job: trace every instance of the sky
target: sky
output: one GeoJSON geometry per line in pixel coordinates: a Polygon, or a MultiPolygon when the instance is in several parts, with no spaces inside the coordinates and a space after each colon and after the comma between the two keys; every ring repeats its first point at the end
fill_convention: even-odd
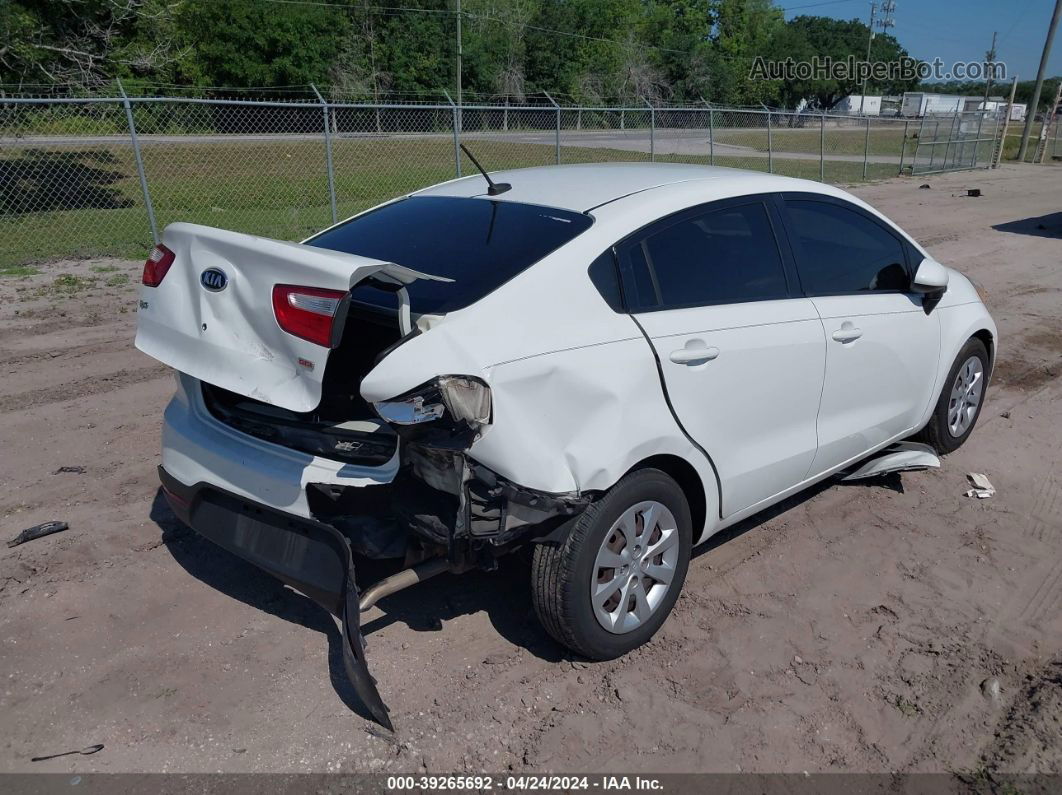
{"type": "MultiPolygon", "coordinates": [[[[896,0],[895,25],[890,31],[913,57],[928,61],[938,56],[948,65],[955,61],[981,60],[990,46],[993,31],[998,31],[997,60],[1007,64],[1008,80],[1016,74],[1020,80],[1031,80],[1035,77],[1054,6],[1054,0],[896,0]]],[[[871,3],[865,0],[775,0],[775,5],[785,9],[787,20],[802,14],[868,21],[871,3]]],[[[1062,74],[1062,29],[1056,33],[1046,73],[1047,77],[1062,74]]]]}

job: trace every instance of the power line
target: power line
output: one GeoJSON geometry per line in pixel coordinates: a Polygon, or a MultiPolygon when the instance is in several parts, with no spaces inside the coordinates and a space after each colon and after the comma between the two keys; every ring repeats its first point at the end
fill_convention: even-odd
{"type": "Polygon", "coordinates": [[[862,0],[824,0],[823,2],[819,2],[787,7],[778,6],[783,12],[787,12],[791,11],[824,6],[855,2],[862,2],[862,0]]]}

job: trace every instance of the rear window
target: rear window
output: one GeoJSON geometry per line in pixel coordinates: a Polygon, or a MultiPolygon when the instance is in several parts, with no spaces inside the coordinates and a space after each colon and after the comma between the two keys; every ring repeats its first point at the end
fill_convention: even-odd
{"type": "MultiPolygon", "coordinates": [[[[473,198],[445,197],[412,197],[381,207],[320,234],[306,242],[310,245],[392,262],[426,273],[453,279],[453,284],[422,280],[409,285],[411,308],[418,313],[446,313],[472,304],[587,229],[593,220],[585,214],[528,204],[473,198]]],[[[388,308],[395,307],[394,295],[369,287],[358,287],[353,296],[358,301],[388,308]]]]}

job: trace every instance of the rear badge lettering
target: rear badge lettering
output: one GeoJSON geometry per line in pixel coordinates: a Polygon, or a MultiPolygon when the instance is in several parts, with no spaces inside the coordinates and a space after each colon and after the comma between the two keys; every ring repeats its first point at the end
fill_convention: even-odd
{"type": "Polygon", "coordinates": [[[306,369],[311,371],[315,369],[315,363],[309,359],[299,358],[297,361],[300,366],[306,369]]]}
{"type": "Polygon", "coordinates": [[[202,286],[209,291],[218,292],[224,290],[228,283],[228,279],[225,273],[221,270],[217,268],[208,268],[201,273],[200,280],[202,286]]]}

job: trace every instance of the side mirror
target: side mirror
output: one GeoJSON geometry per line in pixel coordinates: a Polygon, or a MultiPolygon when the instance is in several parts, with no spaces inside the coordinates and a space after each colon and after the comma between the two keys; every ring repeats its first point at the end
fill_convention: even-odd
{"type": "Polygon", "coordinates": [[[912,284],[912,291],[926,293],[943,293],[947,288],[949,277],[947,268],[931,258],[927,257],[922,260],[917,269],[912,284]]]}

